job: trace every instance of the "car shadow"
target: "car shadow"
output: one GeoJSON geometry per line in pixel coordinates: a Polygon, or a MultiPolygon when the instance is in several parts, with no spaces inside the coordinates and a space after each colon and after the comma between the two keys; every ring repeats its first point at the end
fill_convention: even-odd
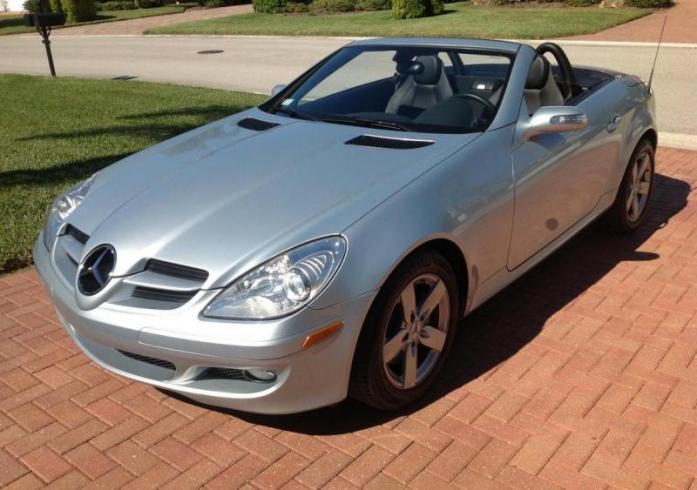
{"type": "MultiPolygon", "coordinates": [[[[601,222],[596,222],[574,238],[535,268],[487,302],[461,322],[451,355],[441,373],[440,380],[426,397],[418,403],[398,412],[381,412],[349,399],[335,406],[298,414],[278,416],[260,415],[212,407],[207,408],[231,415],[252,423],[305,434],[326,435],[347,433],[382,424],[421,409],[491,370],[511,357],[538,335],[549,318],[572,302],[621,262],[650,261],[660,258],[658,254],[640,249],[648,239],[686,205],[690,187],[686,182],[657,173],[651,203],[640,229],[632,235],[619,236],[608,233],[601,222]]],[[[170,396],[200,405],[177,394],[166,392],[170,396]]]]}

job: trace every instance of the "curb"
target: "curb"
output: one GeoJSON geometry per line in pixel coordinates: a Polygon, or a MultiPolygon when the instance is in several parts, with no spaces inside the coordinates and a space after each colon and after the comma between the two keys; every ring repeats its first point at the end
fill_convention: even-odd
{"type": "Polygon", "coordinates": [[[697,135],[663,132],[659,132],[658,135],[659,147],[667,147],[688,150],[693,151],[697,151],[697,135]]]}

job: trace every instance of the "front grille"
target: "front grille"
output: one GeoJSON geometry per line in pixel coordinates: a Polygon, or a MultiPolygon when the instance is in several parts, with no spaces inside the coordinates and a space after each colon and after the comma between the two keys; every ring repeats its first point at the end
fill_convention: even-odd
{"type": "Polygon", "coordinates": [[[353,145],[389,149],[400,149],[404,150],[409,149],[415,149],[425,147],[434,144],[434,141],[391,138],[387,138],[368,135],[362,135],[346,142],[347,145],[353,145]]]}
{"type": "Polygon", "coordinates": [[[279,124],[261,120],[253,118],[246,118],[238,121],[237,125],[245,129],[256,131],[265,131],[273,128],[279,126],[279,124]]]}
{"type": "Polygon", "coordinates": [[[83,245],[85,245],[89,238],[89,235],[86,234],[72,225],[69,224],[66,228],[66,234],[72,236],[76,240],[83,245]]]}
{"type": "Polygon", "coordinates": [[[120,350],[117,351],[129,358],[152,365],[174,371],[176,368],[172,362],[143,355],[120,350]]]}
{"type": "Polygon", "coordinates": [[[208,278],[208,272],[204,270],[154,259],[150,259],[146,265],[145,269],[149,271],[169,276],[184,279],[203,282],[208,278]]]}
{"type": "Polygon", "coordinates": [[[139,286],[133,290],[132,296],[136,298],[172,303],[183,304],[187,302],[196,295],[197,291],[196,290],[188,291],[178,291],[159,289],[150,288],[139,286]]]}

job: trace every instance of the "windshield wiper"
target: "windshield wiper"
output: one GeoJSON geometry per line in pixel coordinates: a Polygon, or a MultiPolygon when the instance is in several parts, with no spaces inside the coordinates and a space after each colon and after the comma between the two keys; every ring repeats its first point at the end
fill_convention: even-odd
{"type": "Polygon", "coordinates": [[[281,107],[277,109],[276,108],[275,113],[282,113],[299,119],[315,121],[321,121],[321,119],[317,117],[304,112],[297,111],[297,110],[285,107],[281,107]]]}
{"type": "Polygon", "coordinates": [[[411,129],[400,123],[391,121],[377,120],[353,117],[345,117],[328,116],[324,117],[321,117],[321,120],[326,122],[344,124],[359,126],[402,131],[411,131],[411,129]]]}
{"type": "Polygon", "coordinates": [[[362,125],[375,128],[380,128],[401,131],[410,131],[411,129],[405,125],[394,121],[376,120],[360,118],[354,118],[354,121],[362,125]]]}
{"type": "Polygon", "coordinates": [[[287,107],[280,107],[274,112],[285,114],[300,119],[352,125],[401,131],[410,131],[411,129],[400,123],[392,121],[376,120],[363,118],[349,117],[344,117],[329,115],[316,116],[287,107]]]}

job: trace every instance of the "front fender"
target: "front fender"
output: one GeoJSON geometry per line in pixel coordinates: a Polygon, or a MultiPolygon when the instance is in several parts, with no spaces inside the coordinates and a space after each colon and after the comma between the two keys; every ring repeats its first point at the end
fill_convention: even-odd
{"type": "Polygon", "coordinates": [[[655,97],[651,94],[643,83],[638,83],[628,89],[628,94],[631,99],[638,101],[633,109],[628,115],[628,120],[623,130],[619,155],[619,163],[612,178],[612,182],[615,189],[619,187],[633,152],[642,137],[650,130],[657,132],[655,118],[655,97]]]}
{"type": "Polygon", "coordinates": [[[312,308],[322,308],[379,289],[404,258],[421,246],[434,240],[447,240],[459,250],[467,267],[468,299],[473,294],[479,284],[505,266],[513,216],[513,191],[510,147],[514,129],[513,125],[485,133],[471,144],[455,153],[391,197],[345,230],[344,234],[348,241],[348,251],[343,265],[332,285],[316,301],[312,308]]]}

